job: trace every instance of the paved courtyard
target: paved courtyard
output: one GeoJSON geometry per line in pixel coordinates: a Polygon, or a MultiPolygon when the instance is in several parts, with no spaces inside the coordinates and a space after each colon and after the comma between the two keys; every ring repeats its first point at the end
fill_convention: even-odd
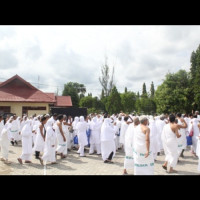
{"type": "MultiPolygon", "coordinates": [[[[0,161],[0,175],[122,175],[123,171],[124,154],[122,151],[118,151],[114,159],[114,164],[104,164],[102,160],[101,156],[93,155],[88,155],[88,149],[86,149],[86,157],[80,158],[78,154],[74,151],[69,152],[68,157],[62,160],[58,157],[58,164],[52,165],[47,164],[46,168],[40,165],[39,160],[36,160],[33,155],[32,164],[26,164],[20,165],[16,159],[21,155],[21,146],[20,144],[17,146],[10,146],[9,159],[13,164],[7,165],[0,161]]],[[[185,158],[180,158],[180,162],[178,164],[175,169],[178,171],[178,175],[199,175],[198,170],[197,172],[198,159],[191,156],[190,152],[187,150],[185,153],[185,158]]],[[[164,160],[164,156],[162,154],[160,157],[159,155],[155,164],[155,175],[168,175],[165,170],[161,166],[164,160]]],[[[128,172],[131,176],[133,174],[133,170],[128,170],[128,172]]]]}

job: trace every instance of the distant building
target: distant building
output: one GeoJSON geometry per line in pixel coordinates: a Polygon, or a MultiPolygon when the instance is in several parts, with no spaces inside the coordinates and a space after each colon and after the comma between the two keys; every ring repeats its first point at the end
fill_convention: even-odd
{"type": "Polygon", "coordinates": [[[36,88],[32,85],[17,75],[15,75],[15,76],[11,78],[4,82],[0,83],[0,114],[3,113],[16,113],[16,115],[21,116],[23,115],[21,114],[26,114],[29,116],[35,114],[44,114],[49,113],[51,108],[65,108],[72,107],[72,103],[71,98],[70,96],[57,96],[56,97],[54,93],[45,93],[36,88]]]}

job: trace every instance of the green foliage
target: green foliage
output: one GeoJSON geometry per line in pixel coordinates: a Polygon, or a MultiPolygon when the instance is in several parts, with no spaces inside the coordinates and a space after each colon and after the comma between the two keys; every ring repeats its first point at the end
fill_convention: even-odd
{"type": "Polygon", "coordinates": [[[160,113],[181,112],[190,112],[191,110],[191,105],[189,105],[189,81],[189,77],[188,73],[184,70],[180,70],[176,73],[168,73],[164,81],[157,89],[155,95],[155,100],[157,107],[157,112],[160,113]]]}
{"type": "Polygon", "coordinates": [[[109,114],[118,113],[121,111],[122,107],[120,94],[118,92],[116,86],[114,86],[109,97],[108,98],[106,104],[106,110],[107,110],[109,114]]]}
{"type": "Polygon", "coordinates": [[[135,109],[136,97],[135,93],[131,92],[125,91],[126,92],[120,95],[121,99],[121,101],[122,107],[124,112],[128,112],[129,113],[134,111],[135,109]]]}
{"type": "Polygon", "coordinates": [[[81,84],[74,82],[70,82],[64,85],[63,96],[71,96],[73,106],[78,107],[79,105],[80,98],[84,97],[85,92],[86,94],[86,89],[84,85],[82,84],[81,84]]]}

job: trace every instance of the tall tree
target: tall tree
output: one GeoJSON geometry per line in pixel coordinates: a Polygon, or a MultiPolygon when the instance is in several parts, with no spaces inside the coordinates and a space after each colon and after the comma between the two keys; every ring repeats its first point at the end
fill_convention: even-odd
{"type": "Polygon", "coordinates": [[[135,111],[136,96],[135,93],[131,92],[126,92],[120,95],[121,97],[121,101],[123,109],[124,112],[128,112],[129,113],[135,111]]]}
{"type": "Polygon", "coordinates": [[[128,91],[126,86],[125,89],[125,93],[129,92],[128,91]]]}
{"type": "Polygon", "coordinates": [[[152,81],[150,89],[150,97],[153,98],[155,93],[154,85],[153,81],[152,81]]]}
{"type": "Polygon", "coordinates": [[[109,96],[111,91],[114,86],[114,66],[113,68],[111,76],[109,74],[110,68],[107,63],[107,56],[105,59],[105,63],[101,68],[101,77],[99,77],[99,80],[102,87],[104,91],[105,96],[107,97],[109,96]]]}
{"type": "Polygon", "coordinates": [[[100,98],[101,100],[105,97],[104,90],[103,88],[101,94],[100,98]]]}
{"type": "Polygon", "coordinates": [[[160,113],[180,112],[184,113],[185,112],[191,112],[191,109],[192,105],[190,104],[188,99],[190,98],[189,93],[189,74],[184,70],[180,70],[176,73],[169,73],[167,74],[165,79],[162,84],[158,87],[155,93],[155,100],[157,108],[157,112],[160,113]]]}
{"type": "Polygon", "coordinates": [[[79,106],[79,102],[82,97],[84,97],[84,96],[86,92],[86,87],[82,84],[80,84],[76,82],[68,82],[68,83],[64,85],[63,96],[71,96],[72,100],[73,106],[77,107],[79,106]]]}
{"type": "Polygon", "coordinates": [[[143,83],[142,95],[144,96],[147,95],[146,85],[147,84],[143,83]]]}
{"type": "MultiPolygon", "coordinates": [[[[195,101],[194,108],[195,109],[200,109],[200,44],[196,51],[195,60],[195,64],[196,64],[195,68],[195,72],[194,76],[195,76],[193,83],[194,100],[195,101]]],[[[191,75],[193,70],[193,68],[192,66],[191,69],[191,75]]]]}
{"type": "Polygon", "coordinates": [[[106,110],[107,110],[109,114],[119,113],[120,112],[122,107],[120,94],[119,94],[117,89],[116,86],[114,86],[109,97],[108,98],[106,104],[106,110]]]}

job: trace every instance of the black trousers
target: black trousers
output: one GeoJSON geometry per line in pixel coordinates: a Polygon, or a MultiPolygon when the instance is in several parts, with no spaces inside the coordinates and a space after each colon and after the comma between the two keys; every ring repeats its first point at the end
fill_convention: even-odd
{"type": "Polygon", "coordinates": [[[38,159],[39,159],[40,152],[39,151],[35,151],[35,158],[38,159]]]}
{"type": "Polygon", "coordinates": [[[108,158],[108,160],[112,160],[113,154],[115,153],[111,152],[108,158]]]}

